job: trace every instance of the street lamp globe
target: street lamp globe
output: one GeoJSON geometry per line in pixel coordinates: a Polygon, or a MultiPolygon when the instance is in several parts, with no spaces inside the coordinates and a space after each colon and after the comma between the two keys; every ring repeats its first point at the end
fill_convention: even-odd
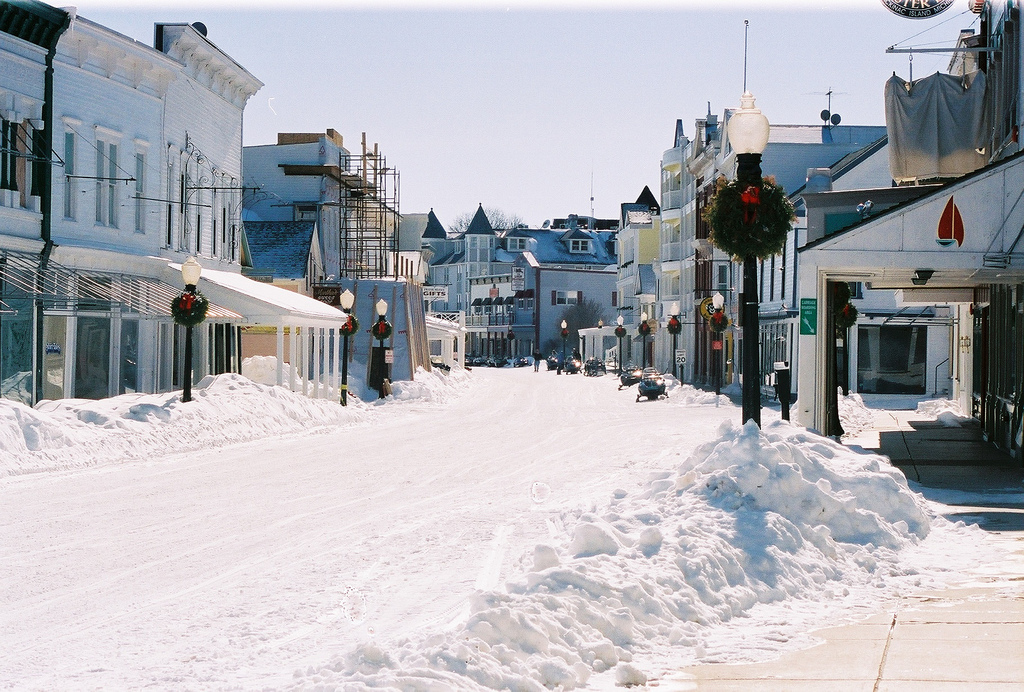
{"type": "Polygon", "coordinates": [[[622,326],[624,322],[624,319],[622,315],[618,315],[620,316],[617,316],[616,322],[618,326],[622,326]]]}
{"type": "Polygon", "coordinates": [[[567,321],[563,319],[561,322],[561,325],[560,325],[562,329],[566,329],[568,325],[567,326],[567,321]]]}
{"type": "Polygon", "coordinates": [[[599,329],[603,329],[604,324],[603,319],[599,319],[598,322],[598,327],[599,329]]]}
{"type": "Polygon", "coordinates": [[[347,289],[340,295],[340,306],[345,312],[349,312],[353,306],[355,297],[353,293],[347,289]]]}
{"type": "Polygon", "coordinates": [[[712,302],[713,306],[716,311],[723,309],[724,305],[724,297],[720,292],[716,292],[712,298],[712,302]]]}
{"type": "Polygon", "coordinates": [[[194,257],[189,257],[181,266],[181,270],[184,283],[186,287],[190,286],[194,288],[197,285],[202,272],[202,267],[194,257]]]}
{"type": "Polygon", "coordinates": [[[770,127],[768,120],[754,104],[755,98],[751,92],[745,91],[741,97],[741,108],[733,112],[728,122],[728,140],[736,154],[762,154],[768,142],[770,127]]]}
{"type": "Polygon", "coordinates": [[[640,318],[641,322],[646,322],[648,319],[648,314],[645,310],[645,312],[642,312],[640,318]]]}
{"type": "Polygon", "coordinates": [[[675,302],[671,305],[670,310],[670,314],[673,315],[678,315],[679,313],[679,302],[675,302]]]}
{"type": "Polygon", "coordinates": [[[381,317],[385,316],[387,311],[388,305],[384,299],[380,299],[376,304],[376,310],[377,314],[381,317]]]}

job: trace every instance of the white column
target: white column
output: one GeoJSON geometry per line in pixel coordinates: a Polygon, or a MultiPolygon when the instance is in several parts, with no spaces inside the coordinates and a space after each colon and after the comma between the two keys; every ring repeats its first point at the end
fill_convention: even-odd
{"type": "Polygon", "coordinates": [[[321,344],[321,337],[322,331],[320,327],[316,327],[312,331],[313,348],[312,363],[313,369],[312,398],[320,398],[321,366],[320,367],[321,344]]]}
{"type": "Polygon", "coordinates": [[[277,386],[282,386],[284,382],[283,376],[284,372],[283,368],[284,364],[284,325],[279,323],[276,327],[276,354],[277,358],[276,371],[276,382],[277,386]]]}
{"type": "Polygon", "coordinates": [[[296,326],[290,326],[289,339],[289,388],[292,392],[296,390],[296,371],[298,363],[297,333],[296,326]]]}

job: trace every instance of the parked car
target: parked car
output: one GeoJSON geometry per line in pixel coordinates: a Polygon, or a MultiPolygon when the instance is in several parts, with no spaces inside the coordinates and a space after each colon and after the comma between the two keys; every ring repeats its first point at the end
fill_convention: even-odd
{"type": "Polygon", "coordinates": [[[647,368],[642,371],[642,376],[638,385],[638,391],[636,401],[638,402],[645,397],[649,400],[656,400],[662,396],[668,397],[666,387],[666,383],[662,374],[655,368],[647,368]]]}

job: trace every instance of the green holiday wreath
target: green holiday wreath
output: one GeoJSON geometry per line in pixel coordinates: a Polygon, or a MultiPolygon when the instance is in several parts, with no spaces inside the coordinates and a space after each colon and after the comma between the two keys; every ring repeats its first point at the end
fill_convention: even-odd
{"type": "Polygon", "coordinates": [[[858,313],[857,308],[851,303],[847,303],[835,311],[835,322],[837,329],[842,330],[848,329],[856,324],[858,313]]]}
{"type": "Polygon", "coordinates": [[[638,332],[641,336],[645,337],[651,334],[651,327],[649,323],[645,320],[639,323],[638,328],[638,332]]]}
{"type": "Polygon", "coordinates": [[[704,212],[704,218],[710,227],[709,239],[713,245],[735,258],[755,257],[763,260],[780,253],[785,245],[787,235],[795,218],[794,208],[782,187],[776,184],[772,177],[764,177],[759,188],[735,181],[726,182],[723,178],[719,179],[716,191],[704,212]]]}
{"type": "Polygon", "coordinates": [[[351,337],[359,331],[359,323],[354,314],[348,314],[347,320],[340,328],[340,333],[344,336],[351,337]]]}
{"type": "Polygon", "coordinates": [[[718,333],[722,333],[729,327],[730,321],[723,310],[717,310],[712,312],[708,320],[708,321],[713,332],[718,333]]]}
{"type": "Polygon", "coordinates": [[[382,342],[388,339],[392,335],[393,329],[391,324],[385,319],[382,317],[371,326],[371,335],[375,338],[382,342]]]}
{"type": "Polygon", "coordinates": [[[175,323],[188,327],[192,327],[201,323],[206,317],[209,305],[208,299],[201,293],[197,291],[193,292],[186,290],[171,301],[171,313],[175,323]]]}
{"type": "Polygon", "coordinates": [[[680,334],[682,330],[682,324],[677,316],[673,315],[668,320],[666,328],[669,334],[676,335],[680,334]]]}

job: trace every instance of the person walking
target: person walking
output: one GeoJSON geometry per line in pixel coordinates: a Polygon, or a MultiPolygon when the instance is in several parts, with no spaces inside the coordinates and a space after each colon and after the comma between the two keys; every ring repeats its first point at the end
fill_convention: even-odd
{"type": "Polygon", "coordinates": [[[533,353],[533,366],[535,372],[539,372],[539,366],[541,358],[541,354],[538,350],[533,353]]]}

